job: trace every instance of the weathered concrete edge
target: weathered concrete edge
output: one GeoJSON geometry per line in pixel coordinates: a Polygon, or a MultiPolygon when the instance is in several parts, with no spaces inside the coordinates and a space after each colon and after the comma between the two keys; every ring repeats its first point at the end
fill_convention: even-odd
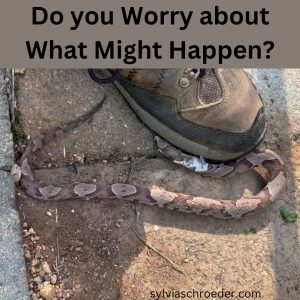
{"type": "Polygon", "coordinates": [[[22,240],[20,232],[20,223],[18,214],[15,208],[15,188],[9,174],[4,171],[0,171],[0,251],[0,300],[29,300],[27,277],[24,257],[22,247],[22,240]]]}
{"type": "Polygon", "coordinates": [[[12,166],[14,162],[14,158],[13,137],[11,131],[11,127],[9,110],[9,106],[6,87],[5,76],[5,70],[0,69],[0,142],[0,169],[7,168],[12,166]]]}
{"type": "Polygon", "coordinates": [[[20,222],[18,214],[15,207],[15,186],[6,170],[10,168],[14,162],[13,139],[11,131],[11,126],[9,114],[9,106],[6,92],[5,75],[5,70],[0,69],[0,152],[0,180],[0,300],[29,300],[28,286],[25,263],[22,246],[22,240],[20,230],[20,222]]]}

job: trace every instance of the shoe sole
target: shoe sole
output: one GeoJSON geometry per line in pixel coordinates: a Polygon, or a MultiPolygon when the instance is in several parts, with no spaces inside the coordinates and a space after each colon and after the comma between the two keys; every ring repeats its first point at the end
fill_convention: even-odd
{"type": "Polygon", "coordinates": [[[257,142],[252,148],[246,151],[242,152],[229,152],[225,150],[216,150],[210,149],[206,146],[192,141],[179,134],[175,131],[171,129],[150,114],[138,105],[136,102],[118,81],[114,81],[114,84],[119,91],[142,122],[146,125],[157,134],[175,146],[182,150],[195,155],[204,157],[211,160],[218,161],[227,161],[239,158],[240,157],[254,149],[261,143],[264,137],[266,132],[266,127],[257,142]]]}

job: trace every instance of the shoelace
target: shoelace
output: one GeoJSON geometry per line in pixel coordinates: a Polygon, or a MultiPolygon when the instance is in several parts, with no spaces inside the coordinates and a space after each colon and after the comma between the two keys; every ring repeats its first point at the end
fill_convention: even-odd
{"type": "MultiPolygon", "coordinates": [[[[100,84],[108,84],[112,83],[119,78],[121,73],[122,69],[115,69],[115,70],[111,77],[106,78],[102,78],[98,77],[98,75],[96,71],[96,69],[88,69],[88,72],[91,78],[91,79],[100,84]]],[[[204,77],[206,73],[206,69],[198,68],[186,68],[184,72],[186,74],[191,77],[191,78],[196,79],[204,77]]]]}
{"type": "Polygon", "coordinates": [[[88,72],[91,78],[91,79],[100,84],[108,84],[112,83],[119,78],[122,69],[115,69],[115,70],[111,77],[106,78],[102,78],[98,77],[97,72],[96,74],[96,69],[88,69],[88,72]]]}

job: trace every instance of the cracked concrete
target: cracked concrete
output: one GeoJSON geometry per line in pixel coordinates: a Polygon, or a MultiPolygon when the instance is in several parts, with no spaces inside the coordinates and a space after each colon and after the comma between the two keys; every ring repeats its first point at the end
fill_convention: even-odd
{"type": "Polygon", "coordinates": [[[8,100],[6,94],[5,71],[0,69],[0,138],[1,142],[0,149],[0,173],[0,300],[25,300],[29,299],[27,284],[27,280],[24,257],[23,258],[22,240],[20,232],[20,226],[19,217],[15,207],[15,187],[8,172],[2,171],[10,168],[14,162],[13,140],[11,132],[11,127],[9,115],[9,109],[8,100]]]}

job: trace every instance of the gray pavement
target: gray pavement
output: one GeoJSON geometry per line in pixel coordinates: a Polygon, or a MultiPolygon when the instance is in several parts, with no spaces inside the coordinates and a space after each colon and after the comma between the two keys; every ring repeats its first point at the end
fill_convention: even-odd
{"type": "Polygon", "coordinates": [[[5,76],[5,72],[0,69],[0,138],[1,142],[0,147],[0,229],[0,300],[25,300],[29,299],[27,284],[26,271],[22,247],[22,240],[20,232],[20,224],[18,214],[15,207],[15,189],[14,184],[10,178],[8,171],[14,162],[13,141],[11,131],[11,127],[9,115],[9,107],[6,93],[5,76]]]}

